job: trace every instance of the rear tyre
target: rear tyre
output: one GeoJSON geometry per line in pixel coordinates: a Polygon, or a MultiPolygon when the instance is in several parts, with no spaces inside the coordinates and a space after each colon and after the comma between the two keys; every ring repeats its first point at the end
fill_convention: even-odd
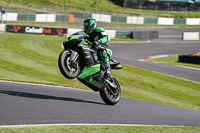
{"type": "Polygon", "coordinates": [[[117,87],[116,89],[111,87],[111,86],[107,84],[106,87],[105,87],[100,91],[100,95],[102,99],[106,104],[110,105],[114,105],[118,103],[121,97],[121,90],[120,85],[116,78],[112,76],[111,79],[112,77],[112,81],[110,82],[114,82],[117,86],[117,87]]]}
{"type": "Polygon", "coordinates": [[[70,62],[70,55],[71,55],[70,51],[66,50],[63,50],[60,54],[58,60],[58,64],[60,71],[64,77],[69,78],[67,79],[72,79],[76,78],[79,74],[80,72],[80,68],[78,58],[77,61],[74,63],[70,62]]]}

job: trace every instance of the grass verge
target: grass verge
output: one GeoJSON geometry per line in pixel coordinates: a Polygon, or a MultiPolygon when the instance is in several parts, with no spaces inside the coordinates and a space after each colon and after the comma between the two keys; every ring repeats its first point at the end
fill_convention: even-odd
{"type": "Polygon", "coordinates": [[[82,27],[82,23],[76,22],[47,22],[49,23],[41,22],[37,22],[29,21],[28,23],[25,21],[14,21],[16,22],[12,21],[8,21],[6,22],[4,21],[5,24],[10,25],[20,25],[24,26],[22,25],[27,26],[36,26],[41,27],[39,26],[46,27],[50,27],[48,26],[57,27],[80,27],[80,28],[82,27]]]}
{"type": "MultiPolygon", "coordinates": [[[[177,65],[183,66],[196,68],[200,69],[200,65],[198,64],[186,63],[178,62],[178,56],[175,55],[173,56],[162,57],[158,58],[146,60],[149,62],[153,62],[166,64],[177,65]]],[[[199,55],[199,53],[196,54],[199,55]]]]}
{"type": "MultiPolygon", "coordinates": [[[[142,24],[140,25],[130,24],[119,22],[118,23],[114,22],[109,23],[103,22],[99,22],[97,23],[101,25],[100,27],[116,27],[114,28],[123,27],[128,27],[133,30],[134,30],[136,26],[137,28],[141,27],[144,27],[149,28],[147,27],[157,28],[155,27],[160,28],[195,28],[200,27],[200,25],[186,25],[182,24],[172,25],[162,25],[148,24],[142,25],[142,24]]],[[[9,25],[18,25],[31,26],[35,26],[50,27],[48,26],[57,27],[77,27],[82,28],[82,23],[78,22],[47,22],[49,23],[42,22],[38,22],[28,21],[30,22],[22,21],[9,21],[5,22],[5,21],[2,23],[9,25]]]]}
{"type": "MultiPolygon", "coordinates": [[[[64,78],[59,71],[57,61],[59,54],[62,51],[61,44],[66,39],[65,37],[55,36],[36,35],[28,34],[2,33],[1,32],[0,37],[0,76],[0,80],[6,80],[35,83],[65,86],[90,90],[90,89],[85,86],[75,79],[71,80],[64,78]]],[[[113,71],[113,75],[118,79],[121,85],[122,91],[122,96],[125,97],[142,100],[185,108],[196,110],[200,111],[200,84],[187,81],[173,77],[168,76],[134,67],[124,65],[123,69],[119,71],[117,70],[113,71]]]]}
{"type": "Polygon", "coordinates": [[[200,127],[179,127],[173,126],[175,127],[165,126],[151,126],[153,127],[145,126],[53,126],[49,127],[33,127],[15,128],[0,128],[0,132],[3,133],[67,133],[100,133],[98,132],[105,133],[162,133],[199,133],[200,127]]]}

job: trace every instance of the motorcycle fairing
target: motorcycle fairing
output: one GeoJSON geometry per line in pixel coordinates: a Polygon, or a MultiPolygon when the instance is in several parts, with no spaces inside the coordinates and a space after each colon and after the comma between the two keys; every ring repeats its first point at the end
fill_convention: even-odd
{"type": "Polygon", "coordinates": [[[75,48],[78,46],[76,45],[83,44],[87,45],[87,42],[83,39],[86,37],[88,37],[88,35],[80,31],[81,32],[78,32],[72,35],[65,41],[63,43],[64,48],[75,48]]]}
{"type": "Polygon", "coordinates": [[[106,86],[100,81],[102,80],[98,77],[101,77],[101,72],[100,71],[90,76],[86,77],[82,79],[81,78],[77,78],[78,80],[90,88],[95,91],[100,91],[106,86]]]}
{"type": "Polygon", "coordinates": [[[91,66],[96,64],[98,61],[97,57],[94,55],[96,55],[94,50],[92,50],[89,46],[85,45],[80,45],[81,52],[83,55],[84,60],[84,64],[87,66],[91,66]]]}
{"type": "Polygon", "coordinates": [[[84,67],[82,71],[79,75],[78,78],[82,79],[96,73],[100,71],[100,64],[95,64],[97,65],[86,67],[88,66],[84,66],[84,67]]]}

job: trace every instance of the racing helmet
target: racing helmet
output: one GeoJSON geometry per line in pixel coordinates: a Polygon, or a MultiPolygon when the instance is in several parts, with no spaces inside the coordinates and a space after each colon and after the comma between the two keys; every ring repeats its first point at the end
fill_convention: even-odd
{"type": "Polygon", "coordinates": [[[95,19],[93,18],[88,18],[84,20],[83,25],[83,31],[87,34],[89,34],[93,32],[96,27],[97,24],[95,19]]]}

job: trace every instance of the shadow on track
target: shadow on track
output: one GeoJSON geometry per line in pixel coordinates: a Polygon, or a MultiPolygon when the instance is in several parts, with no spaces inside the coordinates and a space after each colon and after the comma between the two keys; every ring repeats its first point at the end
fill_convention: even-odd
{"type": "Polygon", "coordinates": [[[96,102],[90,101],[77,98],[61,97],[52,96],[48,95],[38,94],[23,92],[12,91],[0,90],[0,93],[9,95],[14,96],[29,98],[40,99],[45,99],[56,100],[67,101],[78,102],[89,103],[96,104],[105,105],[107,104],[96,102]]]}

